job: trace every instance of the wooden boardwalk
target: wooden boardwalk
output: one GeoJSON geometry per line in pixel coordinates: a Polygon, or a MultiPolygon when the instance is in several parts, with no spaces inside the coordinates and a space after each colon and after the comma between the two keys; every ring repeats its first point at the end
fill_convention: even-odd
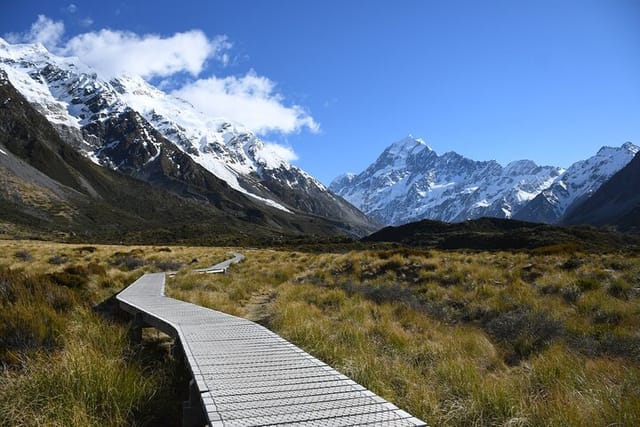
{"type": "MultiPolygon", "coordinates": [[[[117,295],[121,307],[133,315],[137,324],[155,327],[174,337],[181,347],[192,375],[190,402],[185,403],[185,425],[234,426],[295,425],[308,426],[425,426],[424,422],[401,410],[267,329],[251,321],[164,296],[165,273],[146,274],[117,295]]],[[[234,258],[200,272],[225,271],[230,264],[241,260],[243,255],[235,254],[234,258]]]]}

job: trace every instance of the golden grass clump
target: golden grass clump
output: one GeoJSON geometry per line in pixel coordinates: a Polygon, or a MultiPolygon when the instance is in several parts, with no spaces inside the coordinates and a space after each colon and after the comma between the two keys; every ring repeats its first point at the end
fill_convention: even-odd
{"type": "Polygon", "coordinates": [[[159,385],[158,376],[142,375],[143,368],[126,359],[122,352],[126,345],[126,328],[105,322],[85,310],[76,311],[66,331],[62,350],[54,354],[40,353],[25,362],[22,370],[5,372],[0,379],[0,424],[17,426],[21,425],[118,426],[136,424],[134,416],[145,412],[145,405],[149,405],[159,385]]]}

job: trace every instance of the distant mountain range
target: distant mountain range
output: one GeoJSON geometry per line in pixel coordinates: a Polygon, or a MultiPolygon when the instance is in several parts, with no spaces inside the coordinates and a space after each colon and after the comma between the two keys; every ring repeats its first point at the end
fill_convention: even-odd
{"type": "Polygon", "coordinates": [[[407,137],[389,146],[363,173],[338,176],[328,189],[304,171],[282,158],[276,149],[243,126],[224,119],[206,117],[187,102],[159,90],[138,77],[126,76],[104,79],[77,58],[58,57],[39,44],[10,44],[0,38],[0,234],[7,223],[72,235],[103,236],[111,241],[145,235],[150,240],[176,241],[181,238],[204,241],[242,235],[245,241],[311,234],[364,236],[386,224],[396,225],[425,219],[454,222],[483,217],[508,218],[534,222],[612,224],[637,229],[640,215],[638,147],[628,142],[619,147],[604,147],[593,156],[564,169],[553,166],[539,166],[527,159],[502,166],[495,161],[475,161],[452,151],[439,155],[420,138],[407,137]]]}
{"type": "Polygon", "coordinates": [[[458,222],[481,217],[508,218],[553,224],[562,222],[566,213],[579,211],[578,206],[584,202],[615,174],[626,167],[640,149],[629,141],[620,147],[603,147],[593,157],[575,163],[565,170],[554,166],[539,166],[529,160],[515,161],[504,167],[494,161],[475,161],[454,152],[449,152],[439,155],[421,139],[410,136],[391,145],[363,173],[338,176],[328,187],[352,203],[374,219],[384,224],[397,225],[424,219],[452,222],[458,222]]]}
{"type": "MultiPolygon", "coordinates": [[[[197,202],[200,208],[245,222],[249,230],[253,224],[268,228],[274,233],[296,234],[314,232],[362,235],[374,230],[377,225],[347,202],[326,189],[319,181],[279,156],[277,150],[240,125],[223,119],[207,118],[187,102],[162,92],[138,77],[124,76],[106,80],[76,58],[59,57],[49,52],[40,44],[11,45],[0,38],[0,86],[3,92],[0,107],[4,113],[0,143],[0,160],[6,181],[21,181],[20,186],[35,185],[34,192],[63,194],[70,188],[95,201],[105,199],[105,194],[93,186],[94,182],[82,173],[71,172],[62,180],[57,171],[77,168],[66,163],[70,155],[54,156],[48,152],[43,159],[34,159],[34,153],[25,149],[25,144],[44,144],[54,151],[68,153],[71,147],[90,163],[151,185],[154,191],[167,191],[183,199],[197,202]],[[43,135],[34,139],[33,126],[43,135]],[[24,138],[16,138],[16,133],[22,134],[24,138]],[[59,141],[67,145],[60,149],[59,141]],[[28,181],[37,175],[36,182],[28,181]]],[[[6,185],[0,192],[0,197],[12,201],[14,211],[38,217],[44,221],[60,222],[46,203],[35,206],[19,198],[23,191],[10,191],[6,185]]],[[[95,168],[83,164],[82,169],[95,173],[95,168]]],[[[64,200],[73,211],[72,197],[64,200]]],[[[143,188],[129,180],[130,188],[143,188]]]]}

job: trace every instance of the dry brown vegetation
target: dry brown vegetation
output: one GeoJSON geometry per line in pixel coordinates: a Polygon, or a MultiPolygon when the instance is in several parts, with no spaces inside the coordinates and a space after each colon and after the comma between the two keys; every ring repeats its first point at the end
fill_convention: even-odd
{"type": "Polygon", "coordinates": [[[18,336],[33,338],[0,355],[6,366],[0,382],[0,424],[39,424],[42,413],[59,420],[58,425],[120,425],[153,423],[150,414],[172,397],[156,395],[172,380],[159,374],[176,368],[169,363],[134,354],[125,340],[126,326],[94,315],[89,308],[137,278],[142,272],[180,269],[168,288],[170,295],[260,322],[382,396],[433,425],[609,425],[632,426],[640,423],[640,257],[634,254],[596,254],[575,252],[575,248],[551,248],[530,252],[475,252],[395,249],[321,253],[288,250],[240,249],[247,259],[224,275],[191,274],[190,269],[214,264],[228,257],[226,248],[74,245],[20,241],[0,241],[0,284],[20,282],[27,297],[10,299],[0,290],[2,340],[8,330],[21,331],[18,336]],[[84,399],[72,398],[81,386],[95,391],[94,380],[115,371],[128,373],[111,381],[106,403],[87,390],[84,399]],[[75,367],[85,379],[82,386],[61,381],[75,367]],[[39,403],[26,411],[7,413],[30,399],[39,403]],[[66,396],[45,406],[53,382],[56,395],[66,396]],[[99,365],[96,360],[110,360],[99,373],[85,367],[99,365]],[[107,411],[120,415],[110,421],[103,419],[107,411]],[[40,387],[28,388],[32,377],[40,387]],[[36,307],[44,315],[34,316],[36,307]]]}
{"type": "Polygon", "coordinates": [[[195,276],[187,272],[178,275],[169,290],[174,296],[259,321],[275,331],[406,410],[434,425],[628,425],[638,425],[640,416],[640,258],[630,255],[567,253],[559,249],[532,253],[475,253],[407,250],[403,249],[320,254],[266,250],[244,251],[248,259],[225,276],[195,276]]]}

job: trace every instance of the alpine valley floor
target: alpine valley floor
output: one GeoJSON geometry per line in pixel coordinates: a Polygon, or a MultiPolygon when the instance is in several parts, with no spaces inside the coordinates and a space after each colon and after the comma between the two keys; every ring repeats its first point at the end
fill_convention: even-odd
{"type": "Polygon", "coordinates": [[[168,282],[167,295],[255,320],[412,414],[434,425],[570,425],[640,425],[640,254],[631,251],[585,252],[562,246],[512,252],[451,250],[447,251],[365,246],[270,249],[170,246],[115,246],[2,239],[0,246],[0,425],[177,425],[182,398],[170,390],[186,386],[183,368],[169,355],[167,338],[154,333],[146,334],[142,347],[133,347],[127,339],[127,323],[114,317],[95,315],[95,306],[108,313],[109,304],[103,302],[145,272],[178,269],[178,274],[168,282]],[[230,268],[227,275],[199,275],[189,270],[214,264],[236,248],[246,256],[245,261],[230,268]]]}

